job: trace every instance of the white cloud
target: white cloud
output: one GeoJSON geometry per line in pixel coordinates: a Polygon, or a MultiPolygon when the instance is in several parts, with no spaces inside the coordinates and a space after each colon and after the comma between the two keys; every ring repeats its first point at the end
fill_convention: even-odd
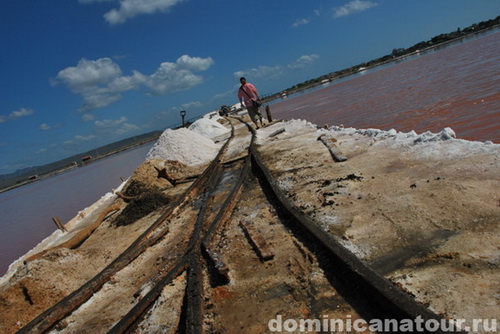
{"type": "Polygon", "coordinates": [[[77,141],[89,141],[94,139],[97,137],[94,135],[89,135],[85,136],[79,135],[75,135],[74,139],[77,141]]]}
{"type": "Polygon", "coordinates": [[[234,76],[238,78],[241,77],[249,77],[256,78],[269,77],[273,77],[278,76],[283,73],[283,71],[282,66],[278,65],[274,66],[262,66],[262,65],[255,68],[249,69],[241,71],[236,72],[235,71],[234,76]]]}
{"type": "Polygon", "coordinates": [[[40,154],[44,153],[48,151],[49,150],[45,148],[41,148],[43,149],[40,149],[35,152],[36,154],[40,154]]]}
{"type": "MultiPolygon", "coordinates": [[[[119,24],[123,23],[127,20],[136,16],[144,14],[152,14],[158,12],[167,12],[171,8],[186,0],[121,0],[119,9],[113,9],[105,14],[104,17],[107,22],[111,24],[119,24]]],[[[89,0],[85,1],[89,3],[89,0]]]]}
{"type": "Polygon", "coordinates": [[[78,110],[81,112],[85,112],[97,109],[106,107],[111,104],[121,99],[122,95],[116,92],[110,92],[103,91],[101,94],[98,90],[94,92],[91,92],[83,94],[84,101],[82,107],[78,110]]]}
{"type": "Polygon", "coordinates": [[[108,84],[108,88],[110,92],[122,92],[133,89],[136,89],[138,85],[142,83],[146,80],[144,75],[139,72],[134,70],[132,76],[124,76],[116,77],[108,84]]]}
{"type": "Polygon", "coordinates": [[[209,56],[209,58],[191,57],[187,55],[183,55],[177,59],[176,63],[179,68],[188,70],[193,71],[202,71],[206,70],[215,63],[213,61],[209,56]]]}
{"type": "Polygon", "coordinates": [[[373,7],[378,6],[378,3],[372,1],[358,0],[354,0],[349,2],[343,6],[334,8],[334,17],[336,18],[340,17],[347,16],[367,10],[373,7]]]}
{"type": "Polygon", "coordinates": [[[190,71],[177,68],[176,63],[164,62],[160,66],[144,83],[153,95],[163,95],[179,91],[187,90],[203,82],[203,77],[196,75],[190,71]]]}
{"type": "Polygon", "coordinates": [[[73,139],[71,140],[66,141],[62,144],[67,145],[72,145],[76,144],[80,142],[85,142],[90,141],[98,137],[92,134],[90,135],[85,136],[81,135],[75,135],[73,139]]]}
{"type": "Polygon", "coordinates": [[[294,69],[301,69],[306,67],[310,65],[316,61],[319,57],[319,55],[313,54],[311,55],[304,55],[300,57],[294,62],[288,65],[289,68],[294,69]]]}
{"type": "Polygon", "coordinates": [[[52,127],[49,125],[45,123],[44,123],[40,125],[39,128],[41,130],[46,131],[51,129],[52,127]]]}
{"type": "Polygon", "coordinates": [[[310,19],[304,18],[300,19],[297,19],[292,25],[293,27],[297,27],[301,25],[304,25],[310,23],[310,19]]]}
{"type": "Polygon", "coordinates": [[[95,86],[109,83],[110,81],[122,74],[120,67],[109,58],[102,58],[95,61],[85,59],[81,59],[78,63],[76,67],[69,67],[59,72],[56,78],[57,79],[65,84],[74,92],[79,93],[83,93],[90,90],[93,90],[95,86]]]}
{"type": "Polygon", "coordinates": [[[316,10],[318,9],[312,11],[312,16],[310,15],[309,17],[297,19],[292,25],[293,28],[299,27],[299,26],[308,24],[313,20],[320,16],[321,14],[320,10],[316,10]]]}
{"type": "Polygon", "coordinates": [[[192,101],[194,102],[185,103],[180,106],[184,109],[188,109],[199,108],[203,106],[203,104],[197,101],[192,101]]]}
{"type": "Polygon", "coordinates": [[[204,82],[204,78],[193,72],[205,71],[215,63],[212,58],[191,57],[183,54],[175,63],[165,61],[152,75],[146,75],[134,70],[131,76],[123,76],[119,65],[109,58],[103,58],[96,60],[81,59],[75,67],[69,67],[60,71],[52,82],[53,84],[64,83],[72,92],[82,96],[83,102],[80,112],[86,112],[107,106],[121,99],[123,92],[144,87],[152,95],[163,95],[189,89],[204,82]]]}
{"type": "Polygon", "coordinates": [[[272,66],[273,67],[265,66],[260,66],[256,68],[249,69],[235,72],[234,74],[235,78],[245,77],[252,78],[264,78],[262,77],[271,78],[276,77],[284,73],[288,70],[292,70],[301,69],[311,65],[315,61],[319,58],[319,55],[311,54],[313,55],[303,55],[293,62],[289,64],[284,66],[280,65],[272,66]]]}
{"type": "Polygon", "coordinates": [[[127,117],[123,116],[116,120],[105,120],[99,121],[101,120],[95,121],[95,124],[96,128],[106,129],[111,127],[115,127],[126,122],[127,121],[127,117]]]}
{"type": "Polygon", "coordinates": [[[65,125],[62,123],[58,123],[51,125],[44,123],[42,123],[39,127],[40,130],[44,131],[48,131],[48,130],[61,128],[65,125]]]}
{"type": "Polygon", "coordinates": [[[33,110],[24,108],[21,109],[17,111],[13,111],[10,116],[13,119],[28,116],[33,114],[33,110]]]}
{"type": "Polygon", "coordinates": [[[114,87],[112,83],[121,76],[122,72],[119,66],[109,58],[102,58],[97,60],[93,60],[81,59],[78,63],[76,67],[69,67],[60,71],[52,83],[57,84],[61,82],[67,86],[73,93],[80,94],[83,98],[83,105],[79,110],[83,112],[105,107],[121,98],[120,92],[134,88],[128,85],[126,89],[116,85],[114,87]]]}
{"type": "Polygon", "coordinates": [[[94,115],[88,113],[83,115],[82,116],[81,118],[83,122],[86,122],[93,121],[95,117],[94,116],[94,115]]]}
{"type": "Polygon", "coordinates": [[[115,130],[115,134],[121,135],[127,133],[141,129],[137,126],[138,125],[127,123],[125,123],[115,130]]]}
{"type": "Polygon", "coordinates": [[[120,135],[129,132],[134,131],[139,129],[139,126],[129,123],[127,123],[128,119],[124,116],[123,116],[116,120],[112,120],[108,119],[106,120],[99,120],[94,123],[96,131],[100,133],[111,133],[120,135]]]}
{"type": "Polygon", "coordinates": [[[35,113],[34,112],[32,109],[26,108],[22,108],[20,109],[12,112],[6,116],[4,116],[0,115],[0,123],[3,123],[8,121],[17,119],[23,117],[29,116],[35,113]]]}
{"type": "Polygon", "coordinates": [[[193,71],[204,71],[214,64],[214,62],[211,57],[205,58],[191,57],[187,55],[180,56],[175,63],[169,62],[162,63],[158,69],[151,75],[147,77],[143,77],[143,84],[147,87],[153,95],[163,95],[180,91],[187,90],[195,86],[200,84],[204,81],[203,77],[194,74],[193,71]]]}

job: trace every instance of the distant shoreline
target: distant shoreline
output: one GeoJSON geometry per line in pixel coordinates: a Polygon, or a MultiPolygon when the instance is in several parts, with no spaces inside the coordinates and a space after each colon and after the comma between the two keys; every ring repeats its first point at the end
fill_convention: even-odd
{"type": "Polygon", "coordinates": [[[0,194],[32,183],[50,178],[63,173],[68,172],[75,169],[87,166],[102,159],[137,147],[145,145],[157,140],[156,138],[145,141],[142,141],[125,146],[111,152],[101,155],[94,157],[87,162],[77,165],[71,166],[67,166],[62,168],[56,169],[50,172],[38,175],[35,179],[27,179],[11,186],[5,187],[0,189],[0,194]]]}
{"type": "Polygon", "coordinates": [[[500,24],[496,24],[496,25],[472,32],[429,46],[397,56],[391,56],[387,55],[380,58],[356,65],[318,77],[296,85],[274,94],[264,97],[262,102],[267,103],[282,98],[283,93],[287,96],[303,92],[319,86],[325,84],[325,81],[331,83],[352,75],[357,74],[357,73],[402,60],[422,53],[426,53],[441,48],[468,38],[476,38],[478,35],[492,32],[495,30],[500,28],[500,24]]]}

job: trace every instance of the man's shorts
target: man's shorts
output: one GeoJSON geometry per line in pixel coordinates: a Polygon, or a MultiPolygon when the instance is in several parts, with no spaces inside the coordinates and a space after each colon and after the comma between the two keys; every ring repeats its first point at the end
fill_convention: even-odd
{"type": "Polygon", "coordinates": [[[262,115],[257,107],[253,106],[247,106],[248,113],[251,119],[254,123],[257,123],[257,116],[262,122],[262,115]]]}

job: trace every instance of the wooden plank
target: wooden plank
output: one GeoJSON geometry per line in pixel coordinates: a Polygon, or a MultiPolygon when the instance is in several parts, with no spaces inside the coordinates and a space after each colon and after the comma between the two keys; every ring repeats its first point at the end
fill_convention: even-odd
{"type": "Polygon", "coordinates": [[[56,225],[58,229],[64,232],[67,232],[67,230],[61,221],[59,217],[53,217],[52,219],[53,221],[56,225]]]}
{"type": "Polygon", "coordinates": [[[321,135],[318,139],[319,140],[327,147],[332,157],[335,162],[343,162],[347,160],[348,159],[344,156],[342,154],[331,139],[325,139],[325,135],[321,135]]]}
{"type": "Polygon", "coordinates": [[[268,137],[274,137],[280,134],[285,132],[286,131],[285,128],[280,128],[282,129],[279,129],[269,135],[268,137]]]}
{"type": "Polygon", "coordinates": [[[263,261],[267,261],[273,259],[274,255],[270,249],[270,248],[266,241],[263,237],[261,232],[256,229],[252,222],[245,221],[240,221],[240,225],[255,251],[259,257],[263,261]]]}

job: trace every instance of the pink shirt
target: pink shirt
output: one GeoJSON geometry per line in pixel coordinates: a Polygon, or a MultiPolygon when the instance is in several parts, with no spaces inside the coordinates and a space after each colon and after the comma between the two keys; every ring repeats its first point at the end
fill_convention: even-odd
{"type": "Polygon", "coordinates": [[[256,100],[258,97],[257,89],[254,85],[250,83],[246,83],[245,85],[238,89],[238,97],[241,102],[243,98],[243,102],[245,106],[252,106],[252,100],[256,100]],[[243,88],[245,91],[244,93],[242,90],[243,88]]]}

